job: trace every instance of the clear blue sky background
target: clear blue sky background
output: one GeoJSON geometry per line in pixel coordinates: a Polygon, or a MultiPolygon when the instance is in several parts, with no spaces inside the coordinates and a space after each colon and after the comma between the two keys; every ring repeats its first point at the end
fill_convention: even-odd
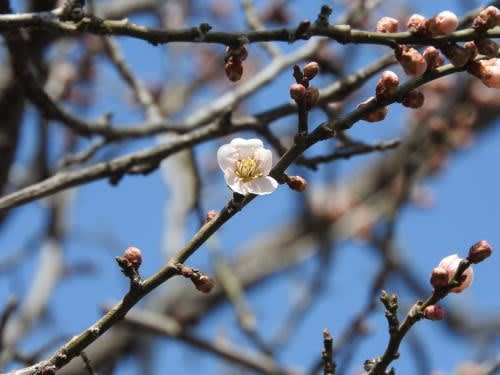
{"type": "MultiPolygon", "coordinates": [[[[78,189],[76,202],[71,214],[72,237],[65,243],[65,257],[69,264],[90,258],[98,264],[98,272],[91,277],[71,278],[60,284],[53,296],[48,316],[48,326],[38,329],[21,344],[27,350],[40,346],[54,332],[74,334],[85,328],[100,316],[99,305],[104,302],[115,301],[126,291],[127,283],[114,265],[113,257],[129,245],[139,246],[144,252],[143,274],[147,276],[156,271],[162,259],[160,254],[162,237],[163,203],[168,194],[157,172],[145,177],[139,176],[125,177],[117,189],[103,180],[78,189]]],[[[397,237],[420,280],[426,281],[431,270],[442,257],[457,252],[464,255],[471,244],[484,238],[494,246],[500,245],[500,211],[498,195],[500,180],[497,161],[500,156],[500,129],[495,128],[478,137],[472,149],[455,154],[446,170],[438,176],[426,181],[438,201],[431,210],[406,207],[397,226],[397,237]]],[[[326,292],[294,334],[290,345],[279,354],[279,361],[288,366],[307,368],[321,351],[321,331],[328,326],[334,337],[342,332],[346,324],[365,302],[366,294],[379,262],[372,249],[348,241],[339,246],[335,260],[335,272],[330,275],[326,292]]],[[[259,198],[220,231],[221,248],[227,254],[232,254],[247,240],[268,230],[288,215],[292,216],[296,207],[293,193],[282,187],[271,196],[259,198]]],[[[249,294],[249,301],[256,314],[263,337],[271,337],[286,311],[290,295],[302,285],[304,274],[291,272],[249,294]]],[[[459,362],[476,359],[476,343],[448,336],[443,323],[425,321],[418,324],[415,331],[426,346],[434,368],[450,374],[459,362]]],[[[475,313],[478,319],[498,314],[500,310],[500,298],[498,294],[498,261],[495,255],[489,261],[476,267],[476,280],[466,292],[448,297],[447,303],[475,313]]],[[[214,374],[224,370],[217,358],[200,353],[194,354],[189,347],[169,340],[158,340],[158,354],[155,358],[156,373],[186,373],[193,371],[214,374]]],[[[135,123],[142,115],[119,104],[126,89],[110,65],[99,66],[98,82],[105,82],[96,93],[96,111],[84,114],[92,118],[110,110],[114,112],[116,123],[135,123]]],[[[176,62],[165,61],[164,49],[129,39],[119,39],[128,61],[142,79],[151,83],[173,69],[176,62]]],[[[19,208],[0,233],[1,254],[10,254],[33,233],[41,230],[44,220],[40,201],[19,208]]],[[[387,342],[386,322],[381,307],[369,319],[373,332],[359,347],[348,373],[360,370],[365,359],[381,355],[387,342]]],[[[235,320],[230,306],[225,306],[210,317],[198,332],[209,339],[223,332],[240,345],[251,346],[235,327],[235,320]]],[[[401,133],[400,116],[408,115],[407,111],[391,108],[391,113],[384,122],[371,126],[361,123],[350,133],[363,140],[372,141],[392,138],[401,133]]],[[[0,276],[0,302],[12,295],[22,296],[28,287],[38,259],[33,255],[17,272],[0,276]]],[[[286,99],[291,76],[281,75],[262,95],[251,99],[251,113],[266,108],[270,100],[277,105],[286,99]]],[[[477,1],[415,1],[412,9],[428,16],[449,8],[459,15],[481,4],[477,1]]],[[[23,127],[23,148],[17,158],[20,163],[31,156],[36,115],[31,110],[23,127]]],[[[296,19],[315,18],[322,2],[299,0],[290,2],[296,19]]],[[[204,196],[204,208],[220,209],[231,196],[220,177],[219,188],[204,196]]],[[[399,360],[394,364],[399,374],[416,374],[414,359],[405,344],[399,360]]],[[[385,47],[362,47],[361,56],[351,69],[356,69],[386,52],[385,47]]],[[[351,161],[339,161],[337,167],[343,176],[355,173],[370,157],[363,156],[351,161]]],[[[397,7],[398,1],[392,0],[380,8],[378,15],[398,16],[401,12],[397,7]]],[[[189,261],[192,265],[207,268],[207,250],[205,246],[189,261]]],[[[414,297],[408,298],[403,285],[392,283],[390,291],[400,295],[403,304],[414,302],[414,297]]],[[[215,159],[216,142],[200,147],[198,155],[215,159]]],[[[129,361],[118,369],[117,374],[134,374],[139,370],[129,361]]],[[[122,153],[146,147],[151,141],[142,141],[123,148],[122,153]]],[[[229,20],[228,29],[244,28],[243,18],[229,20]]],[[[139,15],[132,21],[151,24],[154,20],[139,15]]],[[[201,16],[190,21],[193,25],[205,20],[201,16]]],[[[280,45],[286,50],[298,47],[299,43],[290,46],[280,45]]],[[[492,347],[493,354],[499,350],[497,341],[492,347]]],[[[334,2],[334,14],[340,14],[339,7],[334,2]]],[[[374,86],[373,80],[366,89],[370,92],[374,86]]],[[[313,117],[313,121],[322,121],[322,116],[313,117]]],[[[201,97],[200,103],[211,99],[201,97]]],[[[191,231],[196,225],[193,217],[191,231]]],[[[59,132],[55,124],[52,132],[59,132]]],[[[233,1],[235,9],[240,2],[233,1]]]]}

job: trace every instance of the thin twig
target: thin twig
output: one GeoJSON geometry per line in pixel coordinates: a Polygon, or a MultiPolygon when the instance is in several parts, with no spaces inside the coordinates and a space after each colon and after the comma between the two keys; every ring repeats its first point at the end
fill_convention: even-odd
{"type": "Polygon", "coordinates": [[[87,162],[91,158],[101,149],[109,143],[104,139],[99,139],[91,144],[88,148],[76,154],[69,154],[64,156],[64,157],[58,164],[61,169],[75,164],[79,164],[87,162]]]}
{"type": "Polygon", "coordinates": [[[18,305],[18,300],[15,298],[10,298],[7,303],[3,310],[3,311],[0,317],[0,353],[3,349],[3,343],[4,339],[5,329],[10,318],[15,311],[18,305]]]}
{"type": "Polygon", "coordinates": [[[83,350],[80,354],[80,358],[81,357],[83,361],[85,366],[85,370],[87,371],[89,375],[96,375],[89,358],[88,357],[83,350]]]}
{"type": "Polygon", "coordinates": [[[356,143],[339,148],[330,154],[329,155],[306,158],[301,159],[297,164],[312,165],[317,166],[318,164],[325,163],[340,159],[348,159],[356,155],[371,153],[377,151],[383,151],[395,148],[401,144],[401,140],[397,139],[372,144],[356,143]]]}
{"type": "MultiPolygon", "coordinates": [[[[236,45],[242,43],[252,43],[273,41],[290,42],[307,39],[313,36],[320,36],[329,38],[343,44],[349,43],[383,45],[393,48],[400,44],[406,44],[442,47],[451,42],[461,42],[473,40],[477,37],[476,32],[472,29],[463,29],[444,36],[430,37],[415,35],[409,32],[387,33],[375,32],[353,29],[348,25],[330,25],[326,27],[314,25],[308,26],[305,33],[300,25],[294,28],[282,28],[254,31],[240,31],[232,32],[210,31],[210,26],[206,24],[184,29],[170,30],[151,28],[132,23],[127,19],[119,20],[99,19],[95,17],[84,17],[76,23],[62,21],[58,18],[62,15],[62,7],[49,12],[27,13],[0,15],[0,31],[16,31],[22,28],[43,28],[53,30],[68,35],[76,35],[87,32],[103,35],[127,36],[146,41],[154,45],[174,42],[205,43],[213,43],[225,45],[236,45]]],[[[487,31],[484,35],[490,38],[500,38],[500,26],[487,31]]]]}
{"type": "Polygon", "coordinates": [[[293,371],[281,368],[268,356],[256,354],[251,354],[233,345],[226,343],[211,342],[199,338],[185,329],[175,320],[167,316],[152,312],[135,308],[134,310],[129,313],[125,319],[125,323],[130,325],[135,329],[145,330],[152,333],[163,336],[172,337],[184,342],[191,346],[216,355],[228,361],[260,373],[267,374],[286,374],[290,375],[294,373],[293,371]]]}
{"type": "MultiPolygon", "coordinates": [[[[116,158],[110,161],[96,164],[77,171],[60,172],[53,176],[41,182],[27,187],[4,197],[0,199],[0,213],[20,205],[68,188],[104,178],[113,178],[112,181],[118,181],[126,173],[147,173],[156,168],[163,159],[187,147],[191,147],[204,141],[241,130],[250,130],[256,127],[253,122],[250,124],[243,124],[239,127],[235,124],[230,128],[221,128],[218,123],[215,123],[179,136],[169,143],[158,145],[149,149],[116,158]]],[[[309,147],[322,140],[335,136],[337,130],[344,130],[349,128],[365,115],[381,106],[393,103],[409,92],[432,80],[461,71],[465,69],[448,64],[421,77],[409,80],[404,84],[389,98],[383,103],[374,101],[370,104],[355,110],[333,123],[325,122],[316,127],[317,128],[306,137],[305,143],[293,151],[290,155],[293,162],[298,156],[297,151],[302,152],[309,147]]],[[[282,166],[288,166],[290,161],[284,154],[282,160],[282,166]]],[[[285,169],[279,168],[281,174],[285,169]]],[[[281,175],[277,175],[277,179],[281,179],[281,175]]]]}
{"type": "Polygon", "coordinates": [[[127,64],[118,44],[110,38],[102,37],[104,48],[110,59],[114,64],[125,81],[133,91],[136,98],[145,110],[149,121],[161,121],[162,117],[159,109],[155,102],[153,97],[146,87],[134,74],[131,69],[127,64]]]}
{"type": "MultiPolygon", "coordinates": [[[[243,6],[244,12],[248,26],[254,31],[265,30],[264,25],[260,21],[254,7],[253,0],[242,0],[242,4],[243,6]]],[[[268,42],[263,42],[259,44],[268,52],[271,57],[278,57],[282,53],[280,49],[276,44],[268,42]]]]}
{"type": "Polygon", "coordinates": [[[470,265],[469,260],[462,260],[453,278],[446,287],[439,289],[435,289],[431,295],[424,301],[419,301],[413,305],[402,323],[399,323],[396,316],[397,304],[393,297],[383,293],[381,299],[384,303],[386,307],[386,316],[389,323],[390,338],[384,354],[375,360],[373,366],[369,370],[367,375],[385,375],[387,368],[391,362],[399,357],[399,347],[403,339],[414,324],[423,318],[423,312],[426,307],[434,305],[446,296],[450,290],[460,284],[461,278],[464,272],[470,265]]]}
{"type": "Polygon", "coordinates": [[[322,357],[324,369],[323,374],[326,375],[335,375],[336,365],[333,359],[333,338],[327,328],[323,332],[323,336],[324,348],[322,352],[322,357]]]}

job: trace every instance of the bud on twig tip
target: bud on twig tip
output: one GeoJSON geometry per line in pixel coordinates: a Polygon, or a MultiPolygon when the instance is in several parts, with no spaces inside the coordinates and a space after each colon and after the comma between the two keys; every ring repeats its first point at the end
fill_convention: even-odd
{"type": "Polygon", "coordinates": [[[137,270],[140,266],[142,263],[142,255],[140,249],[139,249],[135,247],[128,247],[125,251],[123,257],[124,258],[131,264],[133,268],[137,270]]]}
{"type": "Polygon", "coordinates": [[[191,279],[197,290],[201,291],[203,293],[210,293],[212,289],[213,289],[215,285],[215,281],[207,275],[201,274],[198,278],[194,277],[191,279]]]}
{"type": "Polygon", "coordinates": [[[305,65],[303,69],[303,73],[305,78],[309,80],[311,80],[318,74],[319,70],[319,65],[318,63],[313,61],[305,65]]]}
{"type": "Polygon", "coordinates": [[[299,176],[289,176],[286,181],[287,185],[293,190],[299,192],[303,192],[306,190],[307,186],[307,182],[303,177],[299,176]]]}
{"type": "Polygon", "coordinates": [[[486,241],[485,240],[481,240],[470,247],[468,256],[468,260],[472,263],[476,264],[481,262],[490,256],[492,255],[493,249],[490,244],[486,241]]]}

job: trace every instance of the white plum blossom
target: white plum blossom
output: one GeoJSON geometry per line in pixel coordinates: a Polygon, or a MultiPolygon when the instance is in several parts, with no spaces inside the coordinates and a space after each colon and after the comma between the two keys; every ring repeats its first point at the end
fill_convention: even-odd
{"type": "Polygon", "coordinates": [[[224,177],[227,184],[234,192],[244,195],[250,193],[258,195],[264,195],[269,194],[277,188],[278,182],[273,178],[268,175],[272,166],[272,152],[264,148],[261,140],[257,139],[249,139],[235,138],[228,144],[223,145],[218,149],[217,156],[219,166],[224,173],[224,177]]]}

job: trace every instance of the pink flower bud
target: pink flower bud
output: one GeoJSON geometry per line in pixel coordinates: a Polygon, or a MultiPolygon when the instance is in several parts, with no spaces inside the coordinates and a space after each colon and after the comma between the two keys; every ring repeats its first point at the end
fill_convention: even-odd
{"type": "Polygon", "coordinates": [[[243,67],[240,61],[235,61],[231,59],[229,59],[227,63],[226,61],[225,68],[225,72],[227,77],[230,81],[235,82],[241,79],[243,72],[243,67]]]}
{"type": "Polygon", "coordinates": [[[307,186],[307,182],[303,177],[299,176],[289,176],[289,177],[286,182],[291,189],[298,192],[303,192],[306,190],[307,186]]]}
{"type": "Polygon", "coordinates": [[[473,61],[468,68],[468,72],[476,76],[487,86],[493,88],[500,88],[500,60],[496,58],[487,60],[473,61]]]}
{"type": "Polygon", "coordinates": [[[467,64],[471,59],[471,51],[461,47],[455,44],[453,44],[443,48],[443,52],[453,65],[457,67],[461,67],[467,64]]]}
{"type": "Polygon", "coordinates": [[[131,264],[133,268],[138,269],[140,266],[142,262],[142,255],[140,249],[139,249],[135,247],[128,247],[125,251],[123,257],[124,258],[131,264]]]}
{"type": "Polygon", "coordinates": [[[424,74],[427,68],[427,63],[423,56],[414,48],[403,47],[400,52],[399,56],[397,56],[398,60],[403,68],[406,74],[410,76],[419,77],[424,74]]]}
{"type": "MultiPolygon", "coordinates": [[[[462,260],[457,254],[453,254],[442,259],[438,265],[439,268],[444,268],[448,273],[448,281],[452,280],[462,260]]],[[[450,292],[459,293],[465,289],[470,286],[473,280],[473,270],[470,266],[463,272],[462,277],[465,277],[461,284],[451,289],[450,292]]]]}
{"type": "Polygon", "coordinates": [[[382,99],[386,99],[392,95],[396,92],[399,84],[399,78],[394,72],[390,71],[384,71],[381,76],[377,84],[376,89],[376,97],[382,99]]]}
{"type": "Polygon", "coordinates": [[[498,50],[498,44],[494,41],[488,38],[481,38],[483,39],[479,39],[474,42],[478,49],[479,53],[486,55],[488,57],[493,58],[497,56],[498,50]]]}
{"type": "Polygon", "coordinates": [[[468,256],[468,260],[472,263],[476,264],[481,262],[490,256],[491,256],[493,249],[490,244],[486,241],[485,240],[481,240],[475,244],[470,247],[468,256]]]}
{"type": "Polygon", "coordinates": [[[211,210],[207,212],[205,219],[205,223],[207,223],[211,221],[217,217],[218,213],[218,212],[214,210],[211,210]]]}
{"type": "Polygon", "coordinates": [[[398,31],[398,20],[395,19],[390,17],[383,17],[377,22],[376,26],[376,30],[377,32],[386,33],[394,33],[398,31]]]}
{"type": "Polygon", "coordinates": [[[445,269],[441,267],[437,267],[432,270],[430,281],[431,284],[434,288],[439,289],[444,287],[448,285],[448,271],[445,269]]]}
{"type": "Polygon", "coordinates": [[[195,286],[197,290],[201,291],[203,293],[210,293],[212,289],[213,289],[215,285],[215,281],[207,275],[201,274],[199,277],[191,279],[195,286]]]}
{"type": "Polygon", "coordinates": [[[432,46],[428,46],[425,50],[424,49],[423,56],[427,63],[427,68],[430,70],[434,70],[439,67],[443,65],[445,61],[444,57],[441,54],[439,50],[432,46]]]}
{"type": "Polygon", "coordinates": [[[469,41],[464,43],[463,47],[466,51],[469,56],[469,61],[471,61],[475,59],[479,52],[475,43],[473,42],[475,41],[469,41]]]}
{"type": "Polygon", "coordinates": [[[423,314],[424,312],[424,317],[429,320],[435,321],[444,319],[445,315],[445,311],[442,307],[435,305],[430,305],[425,308],[423,314]]]}
{"type": "Polygon", "coordinates": [[[306,89],[306,92],[304,98],[304,102],[307,110],[309,110],[316,105],[319,99],[319,91],[316,87],[312,86],[311,86],[306,89]]]}
{"type": "Polygon", "coordinates": [[[246,60],[248,56],[248,49],[245,45],[241,45],[239,51],[239,57],[241,60],[242,61],[246,60]]]}
{"type": "Polygon", "coordinates": [[[405,107],[414,108],[421,108],[424,103],[425,98],[421,91],[413,90],[404,96],[401,102],[405,107]]]}
{"type": "Polygon", "coordinates": [[[418,35],[424,35],[427,33],[426,22],[426,18],[421,15],[417,14],[413,14],[409,19],[407,23],[407,28],[410,33],[418,35]]]}
{"type": "Polygon", "coordinates": [[[226,56],[231,57],[233,61],[238,61],[240,62],[246,60],[248,56],[248,48],[244,45],[242,45],[238,47],[228,46],[226,48],[226,56]]]}
{"type": "Polygon", "coordinates": [[[304,66],[303,73],[305,78],[309,80],[311,80],[318,74],[319,70],[319,64],[316,62],[310,62],[304,66]]]}
{"type": "Polygon", "coordinates": [[[291,98],[295,100],[295,101],[299,101],[303,99],[305,95],[306,91],[306,88],[301,84],[295,83],[290,86],[290,94],[291,98]]]}
{"type": "MultiPolygon", "coordinates": [[[[383,107],[376,108],[376,109],[369,113],[364,115],[362,119],[368,122],[375,122],[382,121],[386,116],[388,112],[388,110],[387,106],[383,106],[383,107]]],[[[375,97],[370,97],[365,101],[361,103],[357,106],[357,109],[362,109],[367,106],[374,101],[375,101],[375,97]]]]}
{"type": "Polygon", "coordinates": [[[458,20],[457,16],[453,13],[449,11],[444,11],[427,21],[427,29],[428,33],[432,36],[445,35],[449,34],[456,30],[458,24],[458,20]]]}
{"type": "Polygon", "coordinates": [[[472,24],[472,28],[479,32],[483,32],[487,30],[496,26],[500,26],[500,10],[493,6],[489,6],[482,10],[479,14],[474,20],[472,24]]]}

